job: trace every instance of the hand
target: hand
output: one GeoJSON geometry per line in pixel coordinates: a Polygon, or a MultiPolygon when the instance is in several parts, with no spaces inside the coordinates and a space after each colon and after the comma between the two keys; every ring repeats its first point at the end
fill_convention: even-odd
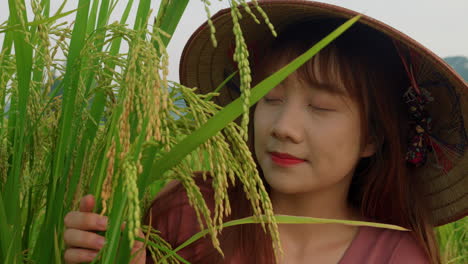
{"type": "MultiPolygon", "coordinates": [[[[70,212],[66,215],[64,220],[65,224],[64,241],[68,248],[66,250],[64,256],[65,262],[71,264],[75,263],[90,262],[96,257],[99,251],[103,246],[105,242],[104,237],[97,234],[93,231],[106,231],[107,227],[107,217],[92,212],[95,205],[95,198],[91,195],[86,195],[81,199],[79,211],[74,211],[70,212]]],[[[132,254],[139,250],[138,254],[131,262],[131,264],[144,264],[146,259],[146,253],[143,243],[136,240],[132,249],[132,254]]],[[[139,237],[144,237],[143,233],[140,230],[139,237]]]]}

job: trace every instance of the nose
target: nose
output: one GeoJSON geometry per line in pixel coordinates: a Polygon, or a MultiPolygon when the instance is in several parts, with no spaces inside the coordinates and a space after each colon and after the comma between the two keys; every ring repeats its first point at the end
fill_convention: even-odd
{"type": "Polygon", "coordinates": [[[271,128],[271,135],[277,139],[281,141],[290,141],[294,143],[299,143],[303,140],[304,134],[304,119],[302,115],[302,111],[296,106],[291,105],[286,103],[280,110],[272,114],[276,115],[274,122],[271,128]]]}

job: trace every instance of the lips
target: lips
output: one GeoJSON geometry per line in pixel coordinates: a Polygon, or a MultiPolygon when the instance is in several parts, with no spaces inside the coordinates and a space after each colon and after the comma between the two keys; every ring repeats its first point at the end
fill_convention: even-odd
{"type": "Polygon", "coordinates": [[[298,164],[304,162],[305,160],[286,153],[272,152],[270,152],[270,153],[272,160],[272,161],[281,166],[289,166],[298,164]]]}

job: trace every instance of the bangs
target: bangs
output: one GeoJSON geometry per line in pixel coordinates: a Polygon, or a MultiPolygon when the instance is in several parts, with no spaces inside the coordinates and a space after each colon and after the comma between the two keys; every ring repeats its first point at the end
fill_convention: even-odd
{"type": "MultiPolygon", "coordinates": [[[[352,65],[344,53],[339,50],[333,42],[332,42],[294,72],[298,78],[309,84],[314,86],[314,88],[338,95],[351,97],[353,99],[358,99],[360,93],[358,87],[360,88],[359,81],[352,73],[352,65]]],[[[253,70],[254,76],[254,82],[257,83],[283,67],[301,55],[320,40],[322,36],[319,34],[311,40],[311,36],[290,36],[293,34],[286,34],[283,38],[279,38],[273,45],[265,50],[263,54],[263,58],[258,65],[254,65],[253,70]]]]}
{"type": "MultiPolygon", "coordinates": [[[[355,89],[353,89],[355,80],[351,80],[349,72],[350,67],[345,59],[339,54],[337,49],[332,46],[329,46],[315,55],[314,57],[297,70],[296,75],[302,80],[312,85],[317,89],[326,91],[334,94],[355,97],[355,89]]],[[[301,54],[295,54],[294,59],[301,54]]],[[[287,58],[289,62],[294,58],[287,58]]]]}

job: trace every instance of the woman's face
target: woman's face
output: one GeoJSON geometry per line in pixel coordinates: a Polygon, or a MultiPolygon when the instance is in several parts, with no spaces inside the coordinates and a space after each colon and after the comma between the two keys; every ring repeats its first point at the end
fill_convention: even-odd
{"type": "Polygon", "coordinates": [[[356,165],[360,158],[369,156],[374,153],[373,144],[362,144],[360,116],[358,105],[346,95],[339,95],[309,84],[298,78],[297,74],[293,74],[276,87],[257,103],[254,115],[254,134],[255,154],[266,179],[272,190],[286,194],[296,194],[328,190],[342,190],[336,186],[348,186],[356,165]],[[285,153],[298,158],[303,162],[288,158],[276,153],[285,153]]]}

